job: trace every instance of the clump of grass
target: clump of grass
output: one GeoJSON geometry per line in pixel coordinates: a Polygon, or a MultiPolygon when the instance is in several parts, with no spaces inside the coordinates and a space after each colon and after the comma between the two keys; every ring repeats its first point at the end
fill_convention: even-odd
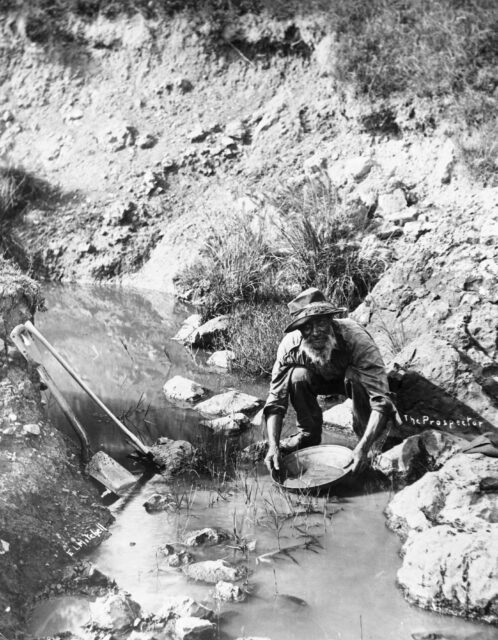
{"type": "Polygon", "coordinates": [[[240,305],[233,311],[228,334],[222,347],[233,349],[235,356],[234,366],[252,376],[269,376],[274,362],[277,347],[282,337],[284,327],[290,321],[286,305],[273,303],[261,303],[256,305],[246,304],[240,305]]]}
{"type": "Polygon", "coordinates": [[[21,167],[7,166],[0,166],[0,224],[5,221],[10,219],[20,212],[33,201],[38,200],[46,196],[49,190],[48,185],[43,181],[21,167]]]}
{"type": "Polygon", "coordinates": [[[227,313],[243,302],[257,302],[274,298],[276,293],[274,286],[274,273],[276,266],[276,258],[261,232],[252,228],[249,219],[241,215],[235,214],[231,216],[224,216],[218,224],[212,224],[209,230],[209,234],[198,261],[181,272],[177,279],[176,284],[180,291],[188,291],[194,300],[201,301],[207,318],[218,313],[227,313]]]}
{"type": "Polygon", "coordinates": [[[351,309],[357,306],[376,283],[386,267],[386,262],[373,256],[364,258],[360,251],[360,241],[369,223],[365,210],[347,208],[339,201],[337,193],[324,171],[320,179],[311,179],[302,184],[283,188],[272,201],[281,214],[281,233],[288,247],[285,269],[286,280],[298,285],[303,289],[314,286],[323,291],[330,301],[337,305],[351,309]]]}

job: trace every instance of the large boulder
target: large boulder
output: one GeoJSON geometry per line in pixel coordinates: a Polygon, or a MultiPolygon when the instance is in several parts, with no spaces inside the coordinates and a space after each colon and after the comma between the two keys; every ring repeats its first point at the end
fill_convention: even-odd
{"type": "Polygon", "coordinates": [[[222,433],[231,434],[238,433],[250,424],[250,419],[244,413],[234,413],[236,414],[224,416],[210,420],[204,420],[200,423],[217,433],[222,433]]]}
{"type": "Polygon", "coordinates": [[[441,524],[449,524],[455,527],[468,528],[487,522],[498,523],[498,501],[495,493],[483,491],[481,483],[484,478],[498,481],[498,459],[478,454],[468,454],[460,453],[451,458],[442,468],[437,471],[427,473],[420,479],[395,495],[386,510],[389,526],[404,538],[413,529],[420,531],[441,524]]]}
{"type": "Polygon", "coordinates": [[[498,524],[483,524],[471,530],[461,531],[449,525],[440,525],[424,531],[410,534],[403,548],[403,564],[397,575],[399,584],[410,602],[439,612],[456,614],[498,624],[498,524]]]}
{"type": "Polygon", "coordinates": [[[451,458],[438,471],[430,472],[397,494],[386,509],[388,525],[406,541],[402,550],[403,563],[398,573],[398,580],[408,600],[426,608],[498,623],[498,498],[498,459],[480,454],[459,453],[451,458]]]}
{"type": "Polygon", "coordinates": [[[164,600],[159,608],[156,612],[156,615],[163,617],[168,617],[172,616],[177,617],[191,617],[211,619],[215,616],[214,611],[208,608],[189,597],[179,596],[172,596],[164,600]]]}
{"type": "Polygon", "coordinates": [[[179,617],[174,624],[174,637],[178,640],[209,640],[214,637],[216,627],[212,622],[196,617],[179,617]]]}

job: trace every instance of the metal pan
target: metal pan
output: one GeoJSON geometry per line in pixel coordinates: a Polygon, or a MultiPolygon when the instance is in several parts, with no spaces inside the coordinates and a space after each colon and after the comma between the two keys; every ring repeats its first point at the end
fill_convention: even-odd
{"type": "Polygon", "coordinates": [[[319,445],[299,450],[284,457],[281,464],[280,472],[272,472],[272,480],[281,487],[289,491],[298,492],[310,490],[322,489],[330,487],[342,479],[349,473],[353,457],[352,451],[348,448],[340,445],[319,445]]]}

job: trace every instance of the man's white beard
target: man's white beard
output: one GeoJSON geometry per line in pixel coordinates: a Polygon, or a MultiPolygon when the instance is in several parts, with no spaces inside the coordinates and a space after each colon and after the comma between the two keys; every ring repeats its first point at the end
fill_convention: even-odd
{"type": "Polygon", "coordinates": [[[329,363],[332,351],[336,343],[332,335],[327,335],[327,341],[323,347],[318,348],[310,343],[304,338],[302,344],[303,351],[308,357],[313,365],[324,366],[329,363]]]}

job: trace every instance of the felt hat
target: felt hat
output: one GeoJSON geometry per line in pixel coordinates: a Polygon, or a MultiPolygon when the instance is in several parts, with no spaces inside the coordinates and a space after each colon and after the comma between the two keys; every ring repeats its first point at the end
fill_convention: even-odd
{"type": "Polygon", "coordinates": [[[316,288],[312,287],[302,292],[288,304],[289,311],[293,319],[283,332],[287,333],[296,329],[304,324],[311,318],[319,316],[331,315],[343,313],[345,309],[336,307],[326,300],[324,294],[316,288]]]}

